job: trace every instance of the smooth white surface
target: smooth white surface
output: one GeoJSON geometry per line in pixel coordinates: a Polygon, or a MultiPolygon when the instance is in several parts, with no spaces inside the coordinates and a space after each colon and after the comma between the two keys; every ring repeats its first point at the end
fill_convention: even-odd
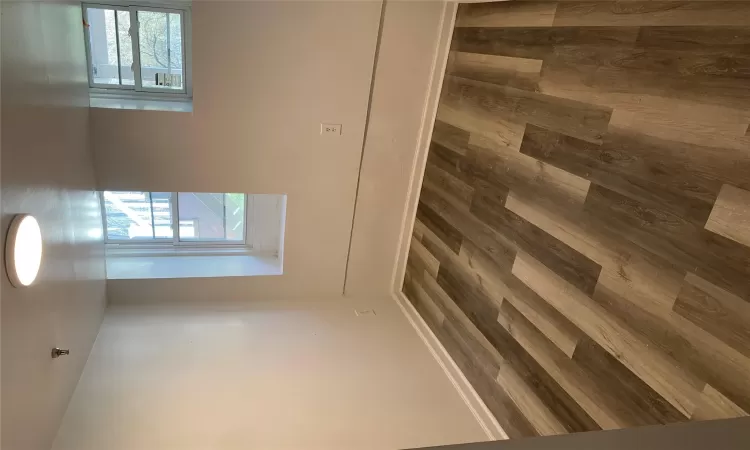
{"type": "Polygon", "coordinates": [[[97,179],[101,190],[135,190],[201,192],[236,192],[286,194],[284,274],[278,277],[234,277],[227,279],[180,280],[116,281],[108,286],[111,303],[138,301],[142,298],[192,298],[198,300],[211,296],[240,299],[250,295],[262,297],[318,296],[342,293],[359,167],[381,6],[377,1],[254,2],[198,1],[192,3],[193,69],[193,114],[91,108],[92,142],[96,157],[97,179]],[[334,138],[320,135],[320,123],[342,124],[342,134],[334,138]]]}
{"type": "Polygon", "coordinates": [[[106,259],[107,279],[134,279],[186,278],[231,277],[281,275],[282,269],[279,258],[274,256],[229,255],[213,256],[149,256],[112,257],[108,255],[106,259]]]}
{"type": "MultiPolygon", "coordinates": [[[[486,440],[508,439],[507,435],[436,336],[401,291],[405,266],[409,248],[409,238],[412,233],[419,191],[421,185],[434,122],[457,10],[457,3],[446,3],[440,13],[439,25],[435,38],[435,48],[429,77],[430,81],[424,96],[425,103],[417,136],[413,137],[416,141],[409,172],[406,202],[399,231],[395,269],[392,273],[392,292],[401,309],[441,367],[485,433],[486,440]]],[[[347,282],[348,290],[358,288],[361,284],[353,284],[351,288],[347,282]]]]}
{"type": "Polygon", "coordinates": [[[34,282],[38,274],[41,263],[43,252],[41,229],[37,220],[31,215],[21,214],[15,216],[12,220],[6,240],[6,268],[11,283],[16,287],[27,287],[34,282]]]}
{"type": "Polygon", "coordinates": [[[119,98],[108,96],[98,96],[92,95],[90,98],[90,108],[96,108],[130,110],[155,111],[178,112],[193,112],[193,107],[192,100],[167,100],[145,99],[137,99],[119,98]]]}
{"type": "Polygon", "coordinates": [[[391,292],[401,292],[405,273],[411,237],[413,231],[421,188],[423,180],[432,133],[437,112],[440,94],[446,69],[458,4],[450,1],[446,6],[438,38],[434,63],[427,99],[423,115],[418,147],[410,171],[410,177],[407,192],[405,209],[401,227],[395,267],[392,273],[391,292]]]}
{"type": "Polygon", "coordinates": [[[285,200],[285,196],[281,195],[263,194],[253,194],[251,218],[248,224],[249,232],[252,242],[252,248],[254,252],[265,254],[274,254],[278,255],[281,253],[284,236],[283,229],[284,217],[286,213],[285,200]]]}
{"type": "MultiPolygon", "coordinates": [[[[445,16],[450,23],[451,14],[443,14],[447,3],[440,1],[419,2],[407,1],[386,2],[381,41],[375,75],[370,116],[362,164],[361,176],[345,292],[347,296],[366,296],[374,293],[389,295],[393,292],[392,279],[398,251],[411,177],[414,170],[430,83],[435,75],[442,77],[434,69],[441,33],[446,34],[449,43],[452,28],[444,29],[445,16]]],[[[440,69],[446,53],[442,52],[437,56],[440,69]]],[[[428,140],[433,126],[430,121],[427,132],[428,140]]]]}
{"type": "Polygon", "coordinates": [[[243,304],[225,302],[214,295],[199,305],[135,306],[110,306],[96,343],[56,439],[53,450],[360,450],[377,449],[390,450],[484,440],[483,432],[391,297],[364,303],[342,302],[340,297],[328,299],[270,300],[254,299],[243,304]],[[354,309],[374,309],[378,315],[356,316],[354,309]]]}
{"type": "Polygon", "coordinates": [[[409,208],[410,190],[415,177],[420,185],[433,124],[456,12],[456,4],[441,2],[387,2],[386,7],[363,163],[361,185],[354,225],[354,233],[346,289],[346,295],[361,296],[388,286],[405,315],[431,352],[484,431],[488,440],[507,439],[507,435],[439,341],[401,292],[402,277],[393,269],[402,252],[408,252],[408,242],[401,248],[402,235],[411,236],[415,211],[409,208]],[[405,72],[402,67],[409,67],[411,71],[405,72]],[[399,283],[392,284],[395,277],[399,283]]]}
{"type": "Polygon", "coordinates": [[[33,214],[41,225],[44,247],[43,263],[34,284],[24,289],[14,289],[3,274],[0,285],[2,299],[0,332],[1,336],[1,449],[6,450],[49,450],[61,420],[95,339],[105,306],[104,253],[100,207],[96,193],[92,157],[88,144],[88,90],[82,32],[80,4],[2,1],[0,5],[2,14],[0,34],[2,65],[2,232],[3,243],[11,216],[21,213],[33,214]],[[70,355],[52,360],[50,350],[55,347],[70,348],[70,355]]]}
{"type": "Polygon", "coordinates": [[[504,440],[509,438],[507,434],[502,428],[493,414],[488,408],[448,352],[411,303],[401,291],[394,294],[395,299],[410,322],[456,389],[486,435],[486,440],[504,440]]]}

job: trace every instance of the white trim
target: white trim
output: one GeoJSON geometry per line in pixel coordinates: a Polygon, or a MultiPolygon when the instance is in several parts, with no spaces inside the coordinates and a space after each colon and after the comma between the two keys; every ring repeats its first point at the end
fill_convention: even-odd
{"type": "Polygon", "coordinates": [[[421,187],[441,90],[447,64],[458,4],[454,2],[445,2],[442,21],[428,88],[428,92],[423,111],[423,117],[417,151],[413,163],[411,179],[402,221],[402,227],[392,281],[393,297],[412,326],[428,348],[451,382],[487,436],[488,440],[497,440],[508,439],[508,435],[502,428],[441,343],[403,293],[402,286],[405,274],[411,234],[414,226],[417,206],[421,187]]]}
{"type": "Polygon", "coordinates": [[[442,369],[484,432],[489,440],[502,440],[509,439],[507,435],[456,364],[447,351],[411,303],[402,292],[395,292],[394,299],[442,369]]]}
{"type": "MultiPolygon", "coordinates": [[[[192,5],[192,0],[112,0],[103,0],[100,4],[108,6],[120,6],[126,8],[130,6],[159,8],[172,9],[182,9],[180,10],[190,9],[192,5]]],[[[91,3],[95,3],[99,0],[92,0],[91,3]]],[[[90,2],[83,2],[84,4],[90,2]]]]}
{"type": "Polygon", "coordinates": [[[182,17],[182,44],[184,72],[183,82],[185,90],[185,95],[192,100],[193,95],[192,76],[192,10],[189,4],[182,8],[181,19],[182,17]]]}
{"type": "Polygon", "coordinates": [[[140,110],[191,113],[193,112],[193,103],[192,99],[186,98],[163,97],[158,94],[137,93],[137,95],[132,91],[124,90],[101,92],[106,90],[101,90],[94,88],[90,88],[89,107],[94,108],[129,110],[140,110]]]}
{"type": "Polygon", "coordinates": [[[129,6],[131,28],[130,29],[131,42],[132,60],[132,64],[135,82],[134,81],[135,88],[134,86],[135,91],[132,95],[142,94],[143,90],[142,83],[142,70],[140,58],[140,24],[138,18],[137,8],[134,6],[129,6]]]}
{"type": "Polygon", "coordinates": [[[119,246],[115,244],[107,244],[105,247],[105,258],[152,257],[195,256],[275,256],[267,254],[256,253],[247,247],[242,247],[222,248],[203,246],[204,247],[196,246],[190,247],[182,246],[178,247],[174,246],[141,246],[133,245],[119,246]]]}
{"type": "Polygon", "coordinates": [[[427,158],[441,90],[449,53],[456,16],[458,4],[454,2],[445,2],[442,21],[440,25],[440,33],[428,87],[428,93],[423,111],[422,122],[418,144],[412,167],[412,171],[405,209],[402,218],[402,227],[398,247],[396,261],[392,278],[392,290],[400,293],[405,275],[410,240],[415,221],[417,207],[425,170],[427,158]]]}
{"type": "Polygon", "coordinates": [[[172,94],[167,94],[160,92],[155,92],[137,91],[124,89],[120,90],[115,90],[103,88],[90,88],[90,99],[115,100],[152,101],[153,102],[166,102],[192,104],[192,99],[172,94]]]}
{"type": "Polygon", "coordinates": [[[271,276],[283,275],[283,271],[278,257],[267,255],[243,254],[233,255],[197,255],[125,257],[106,257],[107,280],[117,280],[168,279],[230,277],[271,276]]]}

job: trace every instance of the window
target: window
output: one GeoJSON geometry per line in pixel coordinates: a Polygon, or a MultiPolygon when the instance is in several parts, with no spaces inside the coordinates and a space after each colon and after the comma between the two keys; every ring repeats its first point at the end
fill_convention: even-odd
{"type": "Polygon", "coordinates": [[[111,244],[178,245],[228,245],[245,246],[247,237],[247,195],[237,193],[154,192],[128,191],[103,191],[102,196],[106,234],[106,243],[111,244]]]}
{"type": "Polygon", "coordinates": [[[89,84],[93,91],[99,93],[115,93],[126,96],[190,97],[189,37],[189,9],[91,4],[83,4],[83,16],[89,73],[89,84]]]}

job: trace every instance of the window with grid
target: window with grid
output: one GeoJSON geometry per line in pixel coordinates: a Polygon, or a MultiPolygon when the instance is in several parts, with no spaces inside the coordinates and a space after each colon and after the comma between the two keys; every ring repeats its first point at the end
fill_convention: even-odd
{"type": "Polygon", "coordinates": [[[83,3],[83,21],[89,71],[89,82],[91,89],[97,92],[137,96],[188,97],[190,93],[188,60],[189,42],[189,10],[172,7],[166,8],[139,6],[92,4],[83,3]]]}
{"type": "Polygon", "coordinates": [[[178,245],[228,245],[245,246],[247,237],[247,195],[238,193],[157,192],[127,191],[103,191],[102,196],[104,227],[106,231],[106,243],[111,244],[178,245]]]}

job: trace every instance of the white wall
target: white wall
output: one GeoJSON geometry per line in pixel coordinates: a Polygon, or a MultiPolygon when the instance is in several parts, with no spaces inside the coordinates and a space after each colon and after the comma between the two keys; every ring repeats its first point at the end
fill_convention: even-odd
{"type": "Polygon", "coordinates": [[[442,2],[389,2],[386,7],[361,183],[347,287],[348,302],[341,299],[381,4],[365,2],[194,3],[193,7],[194,114],[91,110],[100,189],[131,189],[262,192],[287,194],[285,276],[224,279],[110,281],[107,288],[113,307],[56,442],[55,450],[156,448],[203,449],[392,449],[482,440],[486,437],[470,411],[389,295],[404,210],[443,13],[442,2]],[[318,133],[320,122],[343,123],[341,138],[321,138],[318,133]],[[375,309],[377,316],[355,317],[354,309],[375,309]],[[226,60],[229,45],[243,57],[226,60]]]}
{"type": "Polygon", "coordinates": [[[112,281],[108,287],[112,302],[135,301],[168,298],[184,300],[211,297],[243,299],[249,296],[322,296],[342,292],[381,5],[377,2],[209,2],[192,3],[194,113],[183,113],[91,109],[92,140],[100,189],[136,189],[162,191],[194,191],[287,194],[284,276],[279,277],[185,280],[112,281]],[[342,123],[343,134],[339,137],[319,136],[320,122],[342,123]]]}
{"type": "Polygon", "coordinates": [[[280,252],[283,242],[283,235],[282,226],[286,212],[285,207],[285,199],[283,195],[263,194],[254,194],[249,198],[252,203],[251,210],[249,214],[248,234],[252,243],[253,250],[256,254],[280,256],[280,252]]]}
{"type": "Polygon", "coordinates": [[[237,300],[247,295],[288,297],[304,295],[323,296],[343,292],[350,233],[353,229],[345,294],[354,297],[389,293],[405,208],[442,23],[444,3],[392,1],[386,4],[364,156],[361,152],[380,15],[379,2],[221,2],[194,2],[193,12],[194,113],[92,109],[92,139],[96,154],[100,189],[125,189],[229,191],[288,194],[284,276],[213,280],[111,281],[108,291],[112,302],[150,301],[156,297],[200,301],[206,292],[237,300]],[[319,136],[320,122],[343,123],[343,136],[336,138],[319,136]],[[360,158],[363,157],[356,218],[352,221],[360,158]]]}
{"type": "Polygon", "coordinates": [[[0,289],[2,296],[2,411],[2,450],[48,450],[94,341],[105,306],[104,268],[100,210],[95,188],[92,158],[88,146],[88,91],[82,34],[80,4],[16,2],[2,2],[2,55],[2,243],[11,217],[18,213],[30,213],[38,217],[44,238],[44,257],[37,283],[23,290],[11,287],[2,268],[0,289]],[[49,352],[56,346],[70,349],[70,356],[52,360],[49,352]]]}
{"type": "Polygon", "coordinates": [[[58,436],[53,450],[362,450],[377,449],[390,450],[483,440],[485,434],[390,297],[366,306],[376,308],[377,315],[356,317],[353,308],[336,297],[318,302],[310,299],[291,301],[258,299],[244,304],[217,301],[201,306],[177,305],[111,306],[58,436]]]}
{"type": "MultiPolygon", "coordinates": [[[[447,3],[440,1],[391,1],[386,3],[372,96],[371,110],[364,151],[346,288],[346,295],[355,297],[384,294],[392,291],[392,278],[399,248],[399,242],[411,178],[414,170],[430,83],[434,76],[442,76],[442,60],[447,55],[439,50],[441,32],[449,36],[452,29],[444,27],[443,19],[451,19],[445,8],[447,3]]],[[[431,133],[431,116],[427,121],[428,137],[431,133]]]]}

